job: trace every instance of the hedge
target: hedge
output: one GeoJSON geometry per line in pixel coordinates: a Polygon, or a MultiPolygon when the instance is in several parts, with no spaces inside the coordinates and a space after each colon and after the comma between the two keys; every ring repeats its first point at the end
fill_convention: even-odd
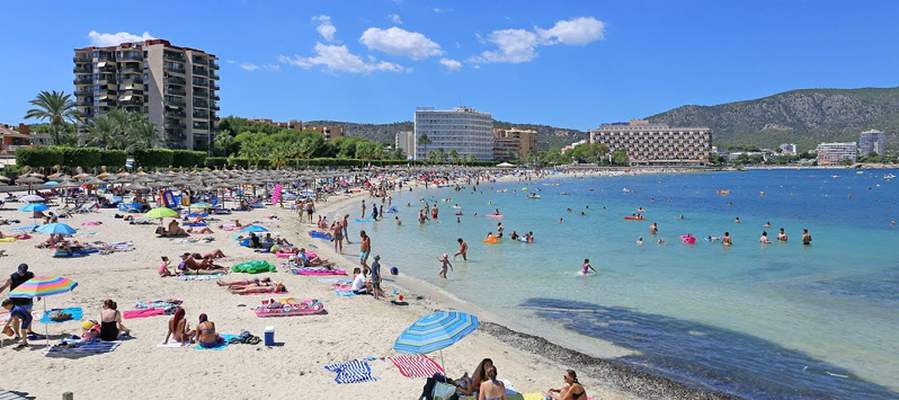
{"type": "Polygon", "coordinates": [[[206,157],[205,161],[205,165],[208,167],[224,167],[229,164],[228,163],[228,158],[226,157],[206,157]]]}
{"type": "Polygon", "coordinates": [[[101,150],[97,148],[83,147],[56,147],[57,150],[63,154],[62,166],[72,167],[93,168],[102,165],[102,161],[101,150]]]}
{"type": "Polygon", "coordinates": [[[101,150],[101,165],[118,169],[125,166],[127,161],[127,152],[120,150],[101,150]]]}
{"type": "Polygon", "coordinates": [[[23,147],[16,150],[16,163],[20,166],[26,166],[38,168],[45,167],[51,167],[63,164],[63,156],[62,152],[54,148],[44,147],[23,147]]]}
{"type": "Polygon", "coordinates": [[[145,150],[138,150],[134,151],[134,158],[136,165],[147,169],[162,168],[166,168],[172,166],[173,162],[174,153],[172,150],[164,149],[147,149],[145,150]]]}
{"type": "Polygon", "coordinates": [[[186,150],[173,150],[173,157],[171,166],[176,167],[191,167],[204,166],[206,161],[207,155],[205,152],[186,150]]]}

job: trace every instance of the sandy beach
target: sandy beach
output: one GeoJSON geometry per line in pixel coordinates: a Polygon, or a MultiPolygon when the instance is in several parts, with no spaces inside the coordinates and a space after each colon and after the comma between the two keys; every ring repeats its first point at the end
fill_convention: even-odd
{"type": "MultiPolygon", "coordinates": [[[[113,217],[113,208],[60,220],[80,230],[74,237],[81,241],[133,241],[134,251],[74,258],[53,258],[50,250],[34,248],[45,236],[37,233],[32,239],[0,244],[7,253],[1,273],[8,276],[19,263],[27,263],[37,276],[64,276],[79,282],[74,292],[46,298],[47,307],[84,307],[85,319],[98,319],[103,299],[117,300],[120,310],[133,309],[136,302],[170,298],[182,300],[192,327],[200,313],[206,313],[221,333],[239,333],[242,329],[261,337],[266,326],[275,326],[277,346],[234,344],[221,351],[158,347],[165,337],[168,316],[124,320],[135,339],[123,341],[114,352],[75,359],[47,357],[43,339],[32,342],[31,348],[15,351],[9,339],[0,350],[4,360],[0,369],[0,388],[28,392],[38,398],[59,398],[63,392],[74,392],[76,397],[161,399],[202,398],[230,399],[287,398],[415,398],[421,391],[425,379],[404,378],[385,356],[396,355],[392,348],[395,338],[411,323],[435,309],[449,308],[445,301],[418,295],[390,277],[384,284],[387,294],[395,287],[408,298],[410,306],[397,306],[370,296],[337,297],[327,282],[282,272],[260,275],[228,274],[226,280],[268,276],[287,285],[288,295],[232,295],[212,281],[183,281],[173,278],[160,278],[156,272],[161,255],[176,260],[181,252],[207,252],[219,248],[228,256],[217,263],[228,267],[241,261],[263,259],[277,265],[281,260],[239,246],[230,233],[217,227],[238,217],[243,225],[254,221],[351,271],[354,264],[336,255],[328,242],[310,239],[307,233],[313,226],[298,222],[295,211],[272,206],[234,214],[209,222],[215,232],[211,243],[188,243],[184,240],[155,238],[153,225],[131,225],[113,217]],[[286,297],[318,299],[325,305],[327,315],[261,319],[251,309],[264,299],[286,297]],[[376,382],[338,385],[324,364],[369,358],[376,382]]],[[[482,317],[482,328],[443,352],[447,375],[454,378],[471,372],[483,357],[493,358],[501,377],[522,393],[533,393],[560,386],[563,369],[583,367],[581,380],[593,398],[614,399],[659,398],[698,398],[707,396],[662,379],[643,377],[630,371],[545,343],[540,348],[533,345],[540,340],[513,332],[482,317]]],[[[355,204],[366,194],[336,196],[319,205],[318,213],[327,214],[355,204]]],[[[49,326],[50,337],[81,333],[80,321],[70,321],[49,326]]],[[[7,208],[0,212],[0,217],[21,219],[26,224],[30,215],[7,208]]],[[[352,238],[354,244],[345,247],[344,254],[358,253],[358,238],[352,238]]],[[[43,303],[35,302],[35,319],[40,319],[43,303]]],[[[43,332],[44,326],[35,322],[34,331],[43,332]]]]}

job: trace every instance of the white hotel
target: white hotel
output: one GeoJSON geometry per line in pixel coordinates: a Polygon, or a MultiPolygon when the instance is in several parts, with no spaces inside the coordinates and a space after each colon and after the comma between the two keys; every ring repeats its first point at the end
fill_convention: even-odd
{"type": "Polygon", "coordinates": [[[425,160],[429,152],[441,149],[448,154],[454,150],[458,153],[460,157],[471,156],[478,160],[493,160],[494,141],[492,129],[493,123],[491,114],[480,112],[472,108],[460,106],[454,109],[446,110],[439,110],[427,107],[420,107],[416,109],[414,117],[414,132],[416,144],[415,160],[425,160]],[[426,135],[428,144],[422,142],[426,135]]]}

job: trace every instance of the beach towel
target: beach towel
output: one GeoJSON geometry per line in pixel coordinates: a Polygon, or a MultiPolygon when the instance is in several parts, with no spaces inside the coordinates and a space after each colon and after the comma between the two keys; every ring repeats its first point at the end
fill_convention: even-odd
{"type": "Polygon", "coordinates": [[[304,268],[292,268],[290,272],[296,275],[311,276],[344,276],[348,274],[342,269],[338,268],[328,269],[321,267],[306,267],[304,268]]]}
{"type": "Polygon", "coordinates": [[[214,347],[204,347],[199,344],[195,344],[192,348],[198,350],[207,350],[220,351],[225,349],[228,345],[230,340],[239,336],[240,335],[234,334],[218,334],[223,338],[223,342],[218,345],[214,347]]]}
{"type": "Polygon", "coordinates": [[[352,291],[346,290],[348,291],[344,291],[336,290],[335,293],[337,296],[344,297],[355,297],[357,294],[352,291]]]}
{"type": "Polygon", "coordinates": [[[317,281],[323,283],[332,283],[330,284],[341,283],[350,284],[351,280],[344,278],[318,278],[317,281]]]}
{"type": "Polygon", "coordinates": [[[309,231],[309,234],[311,238],[325,240],[329,241],[333,240],[333,236],[331,234],[324,232],[318,231],[312,230],[314,231],[309,231]]]}
{"type": "Polygon", "coordinates": [[[52,346],[45,356],[49,357],[76,358],[90,355],[106,353],[114,351],[121,343],[117,341],[104,341],[96,340],[89,342],[82,342],[80,341],[68,342],[75,345],[71,347],[63,346],[59,344],[52,346]]]}
{"type": "Polygon", "coordinates": [[[255,311],[256,315],[261,318],[274,317],[304,316],[309,315],[325,314],[327,313],[323,305],[315,299],[302,302],[301,304],[282,304],[278,303],[270,305],[259,306],[255,311]]]}
{"type": "Polygon", "coordinates": [[[224,274],[209,274],[207,275],[180,275],[176,277],[177,280],[182,281],[198,281],[215,280],[220,278],[224,274]]]}
{"type": "Polygon", "coordinates": [[[174,341],[169,341],[171,342],[157,344],[157,346],[155,347],[162,348],[186,348],[191,346],[191,344],[185,344],[180,342],[174,341]]]}
{"type": "Polygon", "coordinates": [[[435,374],[445,375],[444,371],[433,359],[421,354],[416,355],[403,355],[387,357],[398,369],[403,376],[409,378],[426,378],[431,377],[435,374]]]}
{"type": "Polygon", "coordinates": [[[236,272],[254,274],[262,273],[267,272],[276,272],[277,268],[270,263],[264,260],[253,260],[244,262],[232,266],[232,272],[236,272]]]}
{"type": "Polygon", "coordinates": [[[148,308],[146,309],[127,310],[122,313],[124,319],[133,319],[144,318],[162,315],[166,314],[165,308],[148,308]]]}
{"type": "Polygon", "coordinates": [[[370,218],[355,218],[355,222],[362,223],[366,223],[374,221],[370,218]]]}
{"type": "Polygon", "coordinates": [[[40,323],[45,324],[57,324],[73,320],[81,320],[83,317],[83,309],[80,307],[70,307],[68,308],[47,310],[40,319],[40,323]],[[55,321],[50,318],[50,314],[55,311],[58,311],[62,313],[71,315],[71,318],[65,321],[55,321]]]}
{"type": "Polygon", "coordinates": [[[348,362],[328,364],[323,367],[327,370],[336,373],[335,382],[341,384],[372,382],[378,379],[372,376],[371,368],[367,361],[363,360],[353,360],[348,362]]]}

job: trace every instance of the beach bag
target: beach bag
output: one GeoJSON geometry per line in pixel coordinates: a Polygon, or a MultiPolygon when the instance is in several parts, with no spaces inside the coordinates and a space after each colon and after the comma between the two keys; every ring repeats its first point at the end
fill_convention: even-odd
{"type": "Polygon", "coordinates": [[[431,398],[434,400],[446,400],[457,399],[458,397],[456,394],[456,387],[452,385],[446,383],[440,382],[436,382],[433,389],[431,398]]]}

